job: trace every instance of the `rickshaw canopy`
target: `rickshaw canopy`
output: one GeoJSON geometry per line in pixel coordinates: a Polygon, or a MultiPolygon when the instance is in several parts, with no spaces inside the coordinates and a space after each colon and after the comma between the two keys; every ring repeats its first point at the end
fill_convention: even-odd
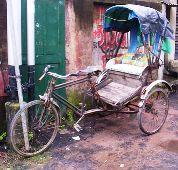
{"type": "Polygon", "coordinates": [[[141,32],[146,35],[147,34],[154,33],[158,34],[163,37],[166,38],[174,39],[174,36],[173,31],[166,17],[161,13],[153,8],[136,5],[129,4],[127,5],[117,5],[107,9],[104,15],[103,23],[103,27],[105,31],[111,31],[128,32],[132,30],[134,28],[140,29],[141,32]],[[167,29],[166,30],[166,31],[163,30],[167,29]]]}

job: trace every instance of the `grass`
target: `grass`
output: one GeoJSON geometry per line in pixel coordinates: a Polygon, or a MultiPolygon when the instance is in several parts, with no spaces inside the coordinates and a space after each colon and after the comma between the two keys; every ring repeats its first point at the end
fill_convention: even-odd
{"type": "Polygon", "coordinates": [[[37,165],[43,165],[49,162],[52,157],[51,156],[48,152],[44,152],[44,153],[31,157],[27,158],[25,158],[16,154],[17,153],[12,153],[8,155],[10,159],[8,161],[7,165],[7,169],[11,170],[15,169],[19,170],[24,169],[22,170],[27,169],[32,169],[37,165]]]}
{"type": "MultiPolygon", "coordinates": [[[[68,99],[68,102],[77,107],[80,108],[81,106],[80,107],[82,100],[82,95],[76,90],[71,90],[68,94],[67,101],[68,99]]],[[[67,109],[66,118],[66,123],[70,126],[74,124],[75,122],[75,120],[74,116],[75,118],[74,113],[75,112],[71,110],[71,109],[67,109]]]]}
{"type": "Polygon", "coordinates": [[[0,136],[0,141],[2,141],[6,138],[7,134],[7,132],[3,132],[0,136]]]}

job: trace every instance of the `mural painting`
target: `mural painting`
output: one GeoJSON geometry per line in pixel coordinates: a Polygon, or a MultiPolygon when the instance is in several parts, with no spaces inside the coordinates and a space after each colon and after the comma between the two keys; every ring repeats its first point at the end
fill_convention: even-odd
{"type": "MultiPolygon", "coordinates": [[[[121,35],[120,33],[116,32],[111,32],[113,33],[108,32],[104,32],[102,26],[103,15],[106,10],[109,6],[95,5],[94,7],[94,11],[93,30],[93,59],[94,65],[102,65],[104,69],[106,62],[106,60],[110,58],[113,54],[115,50],[119,43],[119,39],[121,35]]],[[[127,34],[125,34],[122,42],[121,47],[123,50],[127,48],[127,34]]],[[[122,51],[119,52],[122,53],[122,51]]]]}

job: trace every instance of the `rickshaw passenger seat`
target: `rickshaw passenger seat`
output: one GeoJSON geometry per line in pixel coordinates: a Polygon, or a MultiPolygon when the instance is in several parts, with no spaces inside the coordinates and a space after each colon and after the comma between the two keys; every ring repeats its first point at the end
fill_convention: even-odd
{"type": "Polygon", "coordinates": [[[109,60],[106,65],[106,69],[130,74],[140,76],[144,70],[148,65],[148,61],[146,55],[144,54],[136,54],[136,55],[128,53],[129,54],[125,54],[119,59],[116,58],[118,57],[109,60]]]}

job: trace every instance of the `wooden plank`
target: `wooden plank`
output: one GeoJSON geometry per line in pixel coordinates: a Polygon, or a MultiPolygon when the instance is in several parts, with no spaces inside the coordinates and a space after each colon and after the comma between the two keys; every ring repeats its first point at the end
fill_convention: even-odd
{"type": "Polygon", "coordinates": [[[137,88],[135,88],[123,85],[124,84],[119,84],[115,82],[112,82],[110,83],[104,87],[102,89],[98,90],[98,94],[99,94],[101,99],[102,99],[108,103],[114,105],[118,104],[116,103],[121,103],[129,97],[135,92],[137,88]]]}

